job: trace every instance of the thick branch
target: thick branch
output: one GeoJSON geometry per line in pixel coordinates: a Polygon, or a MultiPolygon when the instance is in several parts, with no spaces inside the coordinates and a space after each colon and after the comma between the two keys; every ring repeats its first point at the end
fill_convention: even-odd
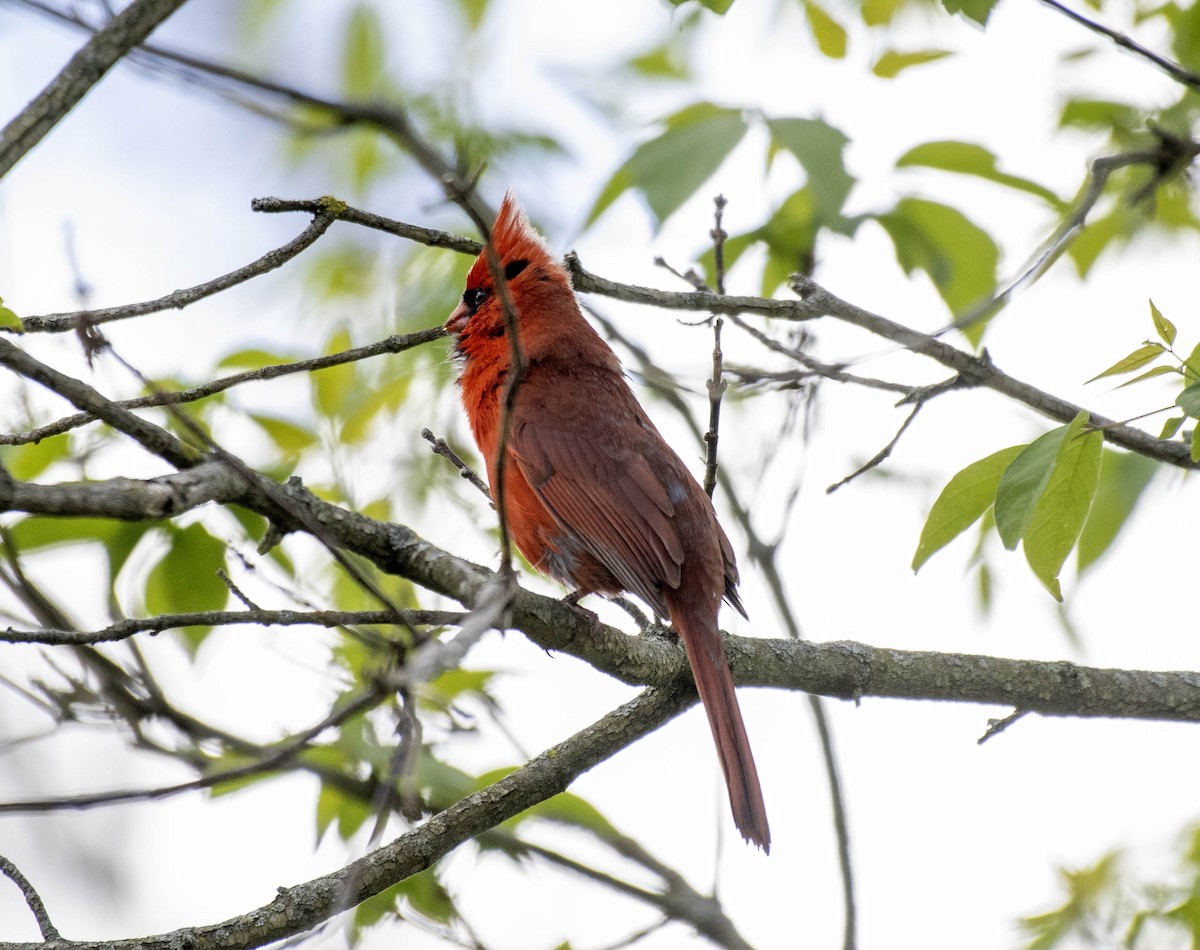
{"type": "MultiPolygon", "coordinates": [[[[1200,673],[1096,669],[1070,663],[1004,659],[984,656],[879,649],[855,642],[818,643],[728,637],[726,643],[736,681],[741,685],[783,688],[843,698],[880,697],[939,700],[1012,706],[1049,715],[1187,721],[1200,721],[1200,673]]],[[[431,544],[403,525],[382,523],[319,500],[294,481],[281,489],[289,497],[289,510],[301,510],[321,525],[327,541],[372,560],[382,571],[409,578],[424,587],[474,607],[494,573],[457,557],[431,544]]],[[[559,600],[520,590],[511,602],[512,623],[545,649],[566,652],[630,684],[666,685],[675,681],[687,667],[682,649],[672,642],[630,636],[612,627],[593,623],[559,600]]],[[[139,490],[149,504],[177,508],[187,500],[234,502],[269,516],[277,505],[212,462],[189,471],[141,483],[126,479],[73,485],[75,512],[100,517],[130,517],[139,490]],[[163,489],[189,477],[194,480],[178,495],[163,489]]],[[[25,510],[12,501],[68,487],[33,486],[11,481],[0,483],[0,510],[25,510]]]]}
{"type": "Polygon", "coordinates": [[[200,452],[182,442],[169,432],[116,405],[87,384],[40,361],[5,339],[0,338],[0,366],[4,366],[16,373],[42,385],[69,401],[79,409],[94,415],[137,442],[148,451],[180,469],[195,465],[200,459],[200,452]]]}
{"type": "Polygon", "coordinates": [[[92,37],[71,58],[54,80],[0,131],[0,179],[59,122],[66,116],[117,62],[142,41],[164,20],[181,7],[187,0],[135,0],[92,37]]]}

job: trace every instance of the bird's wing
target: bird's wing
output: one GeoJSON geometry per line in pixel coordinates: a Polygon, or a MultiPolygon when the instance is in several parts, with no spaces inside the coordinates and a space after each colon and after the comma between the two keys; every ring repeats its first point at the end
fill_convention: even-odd
{"type": "Polygon", "coordinates": [[[605,432],[585,426],[567,428],[521,418],[519,411],[512,427],[510,447],[526,479],[553,515],[630,591],[638,595],[665,618],[668,614],[662,586],[679,587],[684,549],[674,517],[675,507],[668,488],[680,474],[673,472],[656,473],[641,452],[605,438],[605,432]]]}

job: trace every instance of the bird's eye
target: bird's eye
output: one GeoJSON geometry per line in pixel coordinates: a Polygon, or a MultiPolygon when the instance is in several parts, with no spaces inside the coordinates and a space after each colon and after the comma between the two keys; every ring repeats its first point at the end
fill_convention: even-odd
{"type": "Polygon", "coordinates": [[[474,314],[487,298],[490,292],[485,289],[481,288],[470,289],[469,287],[464,293],[462,299],[470,314],[474,314]]]}

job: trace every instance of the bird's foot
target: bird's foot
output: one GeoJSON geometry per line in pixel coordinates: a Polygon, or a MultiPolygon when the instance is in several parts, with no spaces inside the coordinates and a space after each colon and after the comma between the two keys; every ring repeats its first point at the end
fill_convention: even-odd
{"type": "Polygon", "coordinates": [[[636,605],[622,596],[613,596],[608,599],[625,611],[638,624],[640,636],[650,638],[671,638],[673,635],[669,629],[662,624],[654,617],[645,613],[636,605]]]}
{"type": "Polygon", "coordinates": [[[591,592],[584,590],[577,590],[569,593],[562,598],[562,602],[570,606],[586,620],[593,631],[600,626],[600,621],[599,617],[595,612],[583,607],[579,604],[579,600],[591,592]]]}

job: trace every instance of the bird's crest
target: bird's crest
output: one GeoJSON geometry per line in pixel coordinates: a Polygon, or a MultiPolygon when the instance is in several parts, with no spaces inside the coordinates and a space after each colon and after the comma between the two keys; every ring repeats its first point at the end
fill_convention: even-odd
{"type": "MultiPolygon", "coordinates": [[[[542,263],[552,260],[543,239],[530,224],[524,211],[510,189],[505,195],[491,233],[492,242],[504,270],[506,279],[511,280],[532,263],[542,263]]],[[[486,253],[480,253],[468,274],[466,284],[467,288],[490,287],[494,284],[488,265],[486,253]]]]}

